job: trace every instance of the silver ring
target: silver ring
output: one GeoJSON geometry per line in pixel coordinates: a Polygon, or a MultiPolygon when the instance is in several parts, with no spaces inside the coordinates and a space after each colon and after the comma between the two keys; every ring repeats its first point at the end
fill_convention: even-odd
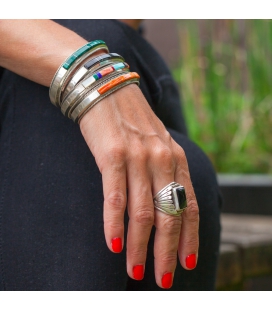
{"type": "Polygon", "coordinates": [[[172,182],[166,186],[157,193],[153,198],[155,208],[167,214],[174,216],[179,216],[186,209],[187,205],[185,190],[185,188],[181,185],[180,184],[175,182],[172,182]]]}

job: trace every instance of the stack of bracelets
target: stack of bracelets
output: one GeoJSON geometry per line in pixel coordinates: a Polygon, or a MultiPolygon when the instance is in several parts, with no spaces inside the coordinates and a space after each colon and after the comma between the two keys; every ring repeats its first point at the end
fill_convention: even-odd
{"type": "Polygon", "coordinates": [[[125,61],[123,57],[116,53],[110,53],[104,41],[100,40],[96,40],[86,44],[71,55],[58,69],[54,76],[49,89],[49,96],[51,101],[55,106],[60,108],[62,113],[74,121],[79,123],[82,118],[94,105],[107,96],[117,90],[127,85],[134,83],[139,85],[139,75],[135,72],[129,72],[129,66],[125,61]],[[108,53],[94,57],[91,55],[100,50],[108,53]]]}

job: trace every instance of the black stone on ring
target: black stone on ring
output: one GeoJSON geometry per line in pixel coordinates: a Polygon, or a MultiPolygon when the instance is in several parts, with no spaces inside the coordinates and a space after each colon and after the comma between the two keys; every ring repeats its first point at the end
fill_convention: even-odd
{"type": "Polygon", "coordinates": [[[175,182],[172,182],[166,186],[155,195],[153,199],[155,208],[167,214],[175,216],[178,216],[186,209],[187,205],[185,190],[185,188],[181,185],[180,184],[175,182]]]}

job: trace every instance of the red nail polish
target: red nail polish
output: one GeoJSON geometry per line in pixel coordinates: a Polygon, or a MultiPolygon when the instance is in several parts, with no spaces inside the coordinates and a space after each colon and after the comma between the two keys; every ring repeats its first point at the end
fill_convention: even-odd
{"type": "Polygon", "coordinates": [[[144,275],[144,266],[142,265],[137,265],[133,267],[133,276],[135,280],[142,280],[144,275]]]}
{"type": "Polygon", "coordinates": [[[186,266],[187,268],[192,269],[196,267],[196,254],[192,254],[186,257],[186,266]]]}
{"type": "Polygon", "coordinates": [[[112,244],[112,250],[117,253],[120,253],[122,250],[122,242],[121,238],[113,238],[112,241],[111,246],[112,244]]]}
{"type": "Polygon", "coordinates": [[[170,272],[171,273],[167,273],[163,275],[162,280],[162,287],[166,289],[170,288],[172,286],[173,274],[170,272]]]}

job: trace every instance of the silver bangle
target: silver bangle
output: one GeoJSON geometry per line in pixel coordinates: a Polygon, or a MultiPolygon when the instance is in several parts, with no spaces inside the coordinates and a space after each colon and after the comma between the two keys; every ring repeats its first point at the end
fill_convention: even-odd
{"type": "Polygon", "coordinates": [[[139,85],[139,79],[135,78],[124,82],[114,87],[107,92],[102,95],[101,96],[97,90],[94,91],[90,94],[75,108],[71,114],[71,118],[74,122],[78,122],[79,123],[83,116],[100,101],[112,93],[121,88],[125,86],[133,83],[139,85]]]}
{"type": "Polygon", "coordinates": [[[66,116],[70,118],[72,110],[76,107],[78,103],[84,99],[90,92],[98,88],[113,79],[119,76],[124,74],[124,71],[115,71],[110,74],[90,84],[85,87],[84,82],[88,80],[88,78],[84,80],[71,92],[69,94],[64,101],[61,106],[61,112],[66,116]]]}
{"type": "MultiPolygon", "coordinates": [[[[109,60],[109,59],[97,64],[92,68],[91,69],[86,71],[86,69],[85,67],[81,67],[78,71],[79,74],[83,74],[82,75],[77,83],[81,82],[83,79],[87,79],[88,78],[94,74],[98,72],[98,70],[101,70],[110,65],[112,65],[119,62],[123,62],[123,59],[116,58],[116,59],[109,60]]],[[[63,103],[65,99],[66,101],[67,95],[68,97],[70,93],[76,87],[76,83],[75,85],[70,85],[72,86],[70,92],[69,92],[65,90],[63,96],[62,95],[63,99],[62,101],[63,103]]]]}
{"type": "Polygon", "coordinates": [[[63,99],[67,96],[69,92],[71,92],[78,82],[82,80],[88,74],[93,72],[103,64],[104,65],[110,62],[110,61],[117,60],[121,62],[124,62],[124,58],[118,54],[116,53],[110,53],[108,54],[100,55],[87,61],[74,75],[70,81],[69,81],[64,90],[63,95],[63,99]]]}
{"type": "Polygon", "coordinates": [[[89,50],[88,50],[83,54],[73,59],[73,55],[80,51],[85,45],[79,49],[71,56],[68,57],[63,64],[59,67],[54,76],[51,82],[49,89],[49,96],[51,103],[58,107],[61,106],[59,102],[62,89],[62,87],[66,79],[73,70],[83,61],[91,55],[99,50],[104,50],[107,54],[109,51],[104,41],[98,40],[97,40],[87,43],[86,45],[89,44],[89,50]],[[67,62],[69,62],[72,58],[72,62],[69,67],[65,66],[67,62]]]}

